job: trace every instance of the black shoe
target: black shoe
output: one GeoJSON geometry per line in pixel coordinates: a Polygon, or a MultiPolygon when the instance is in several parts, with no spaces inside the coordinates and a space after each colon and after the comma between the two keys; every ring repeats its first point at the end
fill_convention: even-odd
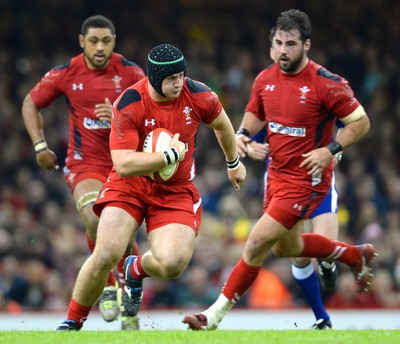
{"type": "Polygon", "coordinates": [[[319,319],[312,327],[312,329],[319,330],[328,330],[332,329],[332,324],[330,320],[323,319],[319,319]]]}
{"type": "Polygon", "coordinates": [[[73,320],[64,320],[61,325],[59,325],[56,329],[56,331],[78,331],[82,328],[73,320]]]}
{"type": "Polygon", "coordinates": [[[320,280],[322,286],[325,291],[333,291],[336,287],[337,286],[338,274],[337,268],[335,262],[330,263],[322,260],[318,259],[318,268],[320,280]]]}
{"type": "Polygon", "coordinates": [[[134,279],[130,274],[129,269],[132,264],[137,258],[137,256],[128,256],[125,260],[124,264],[125,278],[125,285],[124,290],[122,294],[122,302],[127,316],[133,317],[136,316],[139,311],[141,305],[143,293],[142,288],[143,281],[141,280],[139,281],[134,279]]]}

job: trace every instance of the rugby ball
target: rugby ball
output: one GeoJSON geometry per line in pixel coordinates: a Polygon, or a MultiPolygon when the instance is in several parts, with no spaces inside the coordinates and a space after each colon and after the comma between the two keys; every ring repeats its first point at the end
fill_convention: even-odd
{"type": "MultiPolygon", "coordinates": [[[[150,153],[157,152],[162,152],[170,148],[169,144],[173,135],[171,132],[166,129],[162,128],[157,128],[149,133],[146,137],[144,142],[142,151],[150,153]]],[[[154,180],[161,183],[167,181],[174,175],[177,170],[179,166],[179,161],[178,161],[163,168],[156,172],[150,173],[149,176],[154,180]]]]}

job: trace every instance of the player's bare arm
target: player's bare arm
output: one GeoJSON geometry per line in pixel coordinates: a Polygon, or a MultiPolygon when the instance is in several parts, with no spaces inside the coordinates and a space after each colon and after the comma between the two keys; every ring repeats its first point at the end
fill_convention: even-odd
{"type": "Polygon", "coordinates": [[[345,123],[345,126],[336,137],[336,140],[344,149],[350,146],[360,140],[363,136],[367,134],[370,128],[370,121],[364,110],[361,104],[353,113],[346,117],[341,120],[345,123]]]}
{"type": "MultiPolygon", "coordinates": [[[[120,149],[116,150],[111,150],[111,155],[116,172],[122,177],[128,177],[145,175],[157,171],[166,166],[163,152],[156,152],[150,153],[139,150],[125,149],[120,149]]],[[[185,153],[185,143],[179,141],[179,134],[175,134],[171,140],[170,147],[176,148],[179,154],[179,161],[183,160],[185,153]]]]}
{"type": "Polygon", "coordinates": [[[236,191],[240,190],[241,185],[243,184],[246,176],[246,169],[244,165],[240,162],[236,147],[236,143],[234,130],[231,122],[224,109],[223,108],[221,112],[218,116],[209,126],[214,129],[215,134],[220,145],[224,153],[227,165],[227,169],[228,177],[236,191]]]}
{"type": "Polygon", "coordinates": [[[55,153],[49,149],[47,143],[45,139],[43,128],[43,119],[40,111],[41,109],[34,103],[29,94],[25,98],[23,102],[22,109],[22,114],[26,129],[30,137],[36,153],[36,159],[37,163],[41,168],[49,170],[58,170],[57,157],[55,153]]]}
{"type": "Polygon", "coordinates": [[[333,142],[327,146],[309,152],[302,155],[305,159],[300,165],[301,168],[305,168],[309,170],[308,174],[313,174],[324,169],[324,168],[330,164],[335,155],[358,141],[369,131],[370,126],[370,122],[368,117],[365,113],[361,106],[351,114],[343,119],[342,119],[346,126],[341,130],[339,134],[333,142]]]}
{"type": "Polygon", "coordinates": [[[128,150],[111,150],[111,156],[113,161],[114,167],[119,176],[124,177],[129,177],[145,175],[159,170],[165,166],[165,161],[163,152],[159,152],[149,153],[140,151],[132,150],[126,149],[128,150]]]}

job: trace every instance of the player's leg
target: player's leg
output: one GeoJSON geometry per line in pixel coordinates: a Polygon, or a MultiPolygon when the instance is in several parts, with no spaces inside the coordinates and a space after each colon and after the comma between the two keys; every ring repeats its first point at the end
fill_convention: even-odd
{"type": "Polygon", "coordinates": [[[319,279],[316,273],[311,259],[304,258],[304,259],[298,258],[300,259],[292,259],[292,273],[296,283],[302,291],[315,316],[316,321],[312,328],[319,330],[330,329],[332,326],[329,315],[324,306],[321,294],[319,279]]]}
{"type": "MultiPolygon", "coordinates": [[[[275,243],[288,233],[287,229],[268,214],[264,213],[252,229],[246,242],[242,257],[232,270],[217,300],[206,310],[198,314],[193,314],[185,316],[183,320],[192,330],[216,330],[225,316],[239,300],[244,293],[249,289],[257,277],[264,260],[275,243]]],[[[301,240],[296,240],[292,245],[301,244],[301,240]]]]}
{"type": "Polygon", "coordinates": [[[138,316],[129,316],[122,304],[122,292],[125,286],[124,262],[128,256],[132,255],[139,256],[139,247],[136,242],[136,238],[132,238],[127,250],[126,251],[123,256],[118,263],[117,267],[118,273],[118,280],[120,288],[118,290],[118,302],[121,307],[121,330],[126,331],[135,331],[140,329],[140,324],[138,316]]]}
{"type": "MultiPolygon", "coordinates": [[[[330,329],[332,326],[329,316],[323,304],[318,278],[311,260],[307,258],[292,258],[292,273],[297,284],[301,289],[314,313],[317,322],[311,327],[319,330],[326,329],[330,329]]],[[[336,212],[337,210],[337,193],[335,187],[333,177],[330,191],[315,211],[310,215],[311,221],[304,221],[304,228],[305,232],[312,232],[315,228],[315,232],[325,235],[332,239],[337,240],[338,236],[338,225],[336,212]]],[[[337,272],[335,262],[329,262],[319,259],[319,275],[321,283],[325,290],[331,290],[335,288],[337,281],[337,272]]]]}
{"type": "Polygon", "coordinates": [[[143,278],[151,276],[166,279],[174,278],[180,276],[186,268],[193,254],[195,239],[201,224],[202,209],[200,196],[195,186],[191,183],[184,183],[173,186],[161,186],[155,182],[153,187],[151,183],[147,186],[151,189],[157,187],[159,193],[153,193],[151,198],[145,199],[148,203],[146,210],[146,224],[150,249],[142,255],[128,257],[125,262],[125,287],[122,296],[124,308],[130,316],[136,315],[140,309],[142,297],[142,288],[143,278]]]}
{"type": "MultiPolygon", "coordinates": [[[[98,216],[94,212],[92,207],[103,184],[100,180],[93,178],[89,178],[79,181],[74,188],[73,193],[77,208],[85,224],[86,230],[88,246],[92,254],[94,250],[96,239],[97,228],[99,220],[98,216]]],[[[113,269],[109,273],[104,289],[104,290],[99,302],[99,306],[100,312],[104,320],[108,322],[116,320],[120,313],[120,306],[118,302],[118,283],[115,277],[113,269]]]]}
{"type": "MultiPolygon", "coordinates": [[[[333,240],[338,240],[339,228],[337,215],[338,207],[338,194],[335,185],[335,174],[332,175],[331,187],[328,193],[315,211],[310,216],[312,232],[324,235],[333,240]]],[[[337,284],[338,273],[335,261],[324,260],[318,259],[318,271],[321,284],[325,291],[331,291],[335,289],[337,284]]]]}
{"type": "MultiPolygon", "coordinates": [[[[326,329],[331,328],[330,318],[324,307],[321,295],[318,277],[313,266],[311,259],[307,258],[292,258],[292,273],[295,281],[302,291],[314,313],[316,320],[317,327],[313,326],[317,329],[326,329]]],[[[294,242],[297,242],[303,229],[303,224],[301,220],[297,225],[293,228],[275,245],[273,250],[282,256],[282,252],[290,251],[294,242]]]]}
{"type": "Polygon", "coordinates": [[[142,255],[128,257],[125,262],[125,286],[122,298],[125,309],[129,315],[134,316],[139,312],[142,298],[142,282],[145,277],[154,277],[168,279],[179,277],[187,267],[193,254],[195,238],[196,232],[190,227],[183,224],[171,223],[150,231],[148,237],[150,249],[142,255]]]}
{"type": "Polygon", "coordinates": [[[302,291],[315,316],[316,321],[312,328],[319,330],[323,330],[332,328],[332,326],[329,315],[324,306],[321,294],[319,278],[318,277],[311,259],[305,258],[298,258],[296,259],[292,259],[292,273],[296,283],[302,291]]]}
{"type": "Polygon", "coordinates": [[[69,307],[66,321],[57,330],[67,330],[64,325],[74,322],[78,329],[82,326],[88,315],[92,307],[97,301],[101,295],[110,270],[115,266],[125,251],[128,242],[137,230],[139,226],[137,221],[127,212],[120,208],[112,206],[107,206],[102,212],[98,228],[97,235],[96,246],[92,254],[83,265],[78,275],[69,307]]]}
{"type": "MultiPolygon", "coordinates": [[[[336,212],[330,212],[328,213],[324,213],[313,218],[312,220],[313,232],[324,235],[334,240],[338,240],[338,220],[336,212]]],[[[336,287],[337,283],[338,275],[336,264],[333,260],[326,260],[318,259],[318,267],[321,284],[325,291],[333,291],[336,287]]]]}

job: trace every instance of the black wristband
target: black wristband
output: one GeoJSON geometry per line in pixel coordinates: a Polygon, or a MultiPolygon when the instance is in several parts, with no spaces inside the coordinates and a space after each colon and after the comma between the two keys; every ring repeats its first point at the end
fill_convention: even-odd
{"type": "Polygon", "coordinates": [[[331,153],[333,155],[334,155],[342,151],[343,151],[343,149],[342,145],[335,140],[333,140],[327,147],[331,153]]]}
{"type": "Polygon", "coordinates": [[[251,137],[250,132],[249,133],[248,129],[241,127],[243,128],[241,128],[236,132],[236,136],[243,135],[249,137],[251,137]]]}

